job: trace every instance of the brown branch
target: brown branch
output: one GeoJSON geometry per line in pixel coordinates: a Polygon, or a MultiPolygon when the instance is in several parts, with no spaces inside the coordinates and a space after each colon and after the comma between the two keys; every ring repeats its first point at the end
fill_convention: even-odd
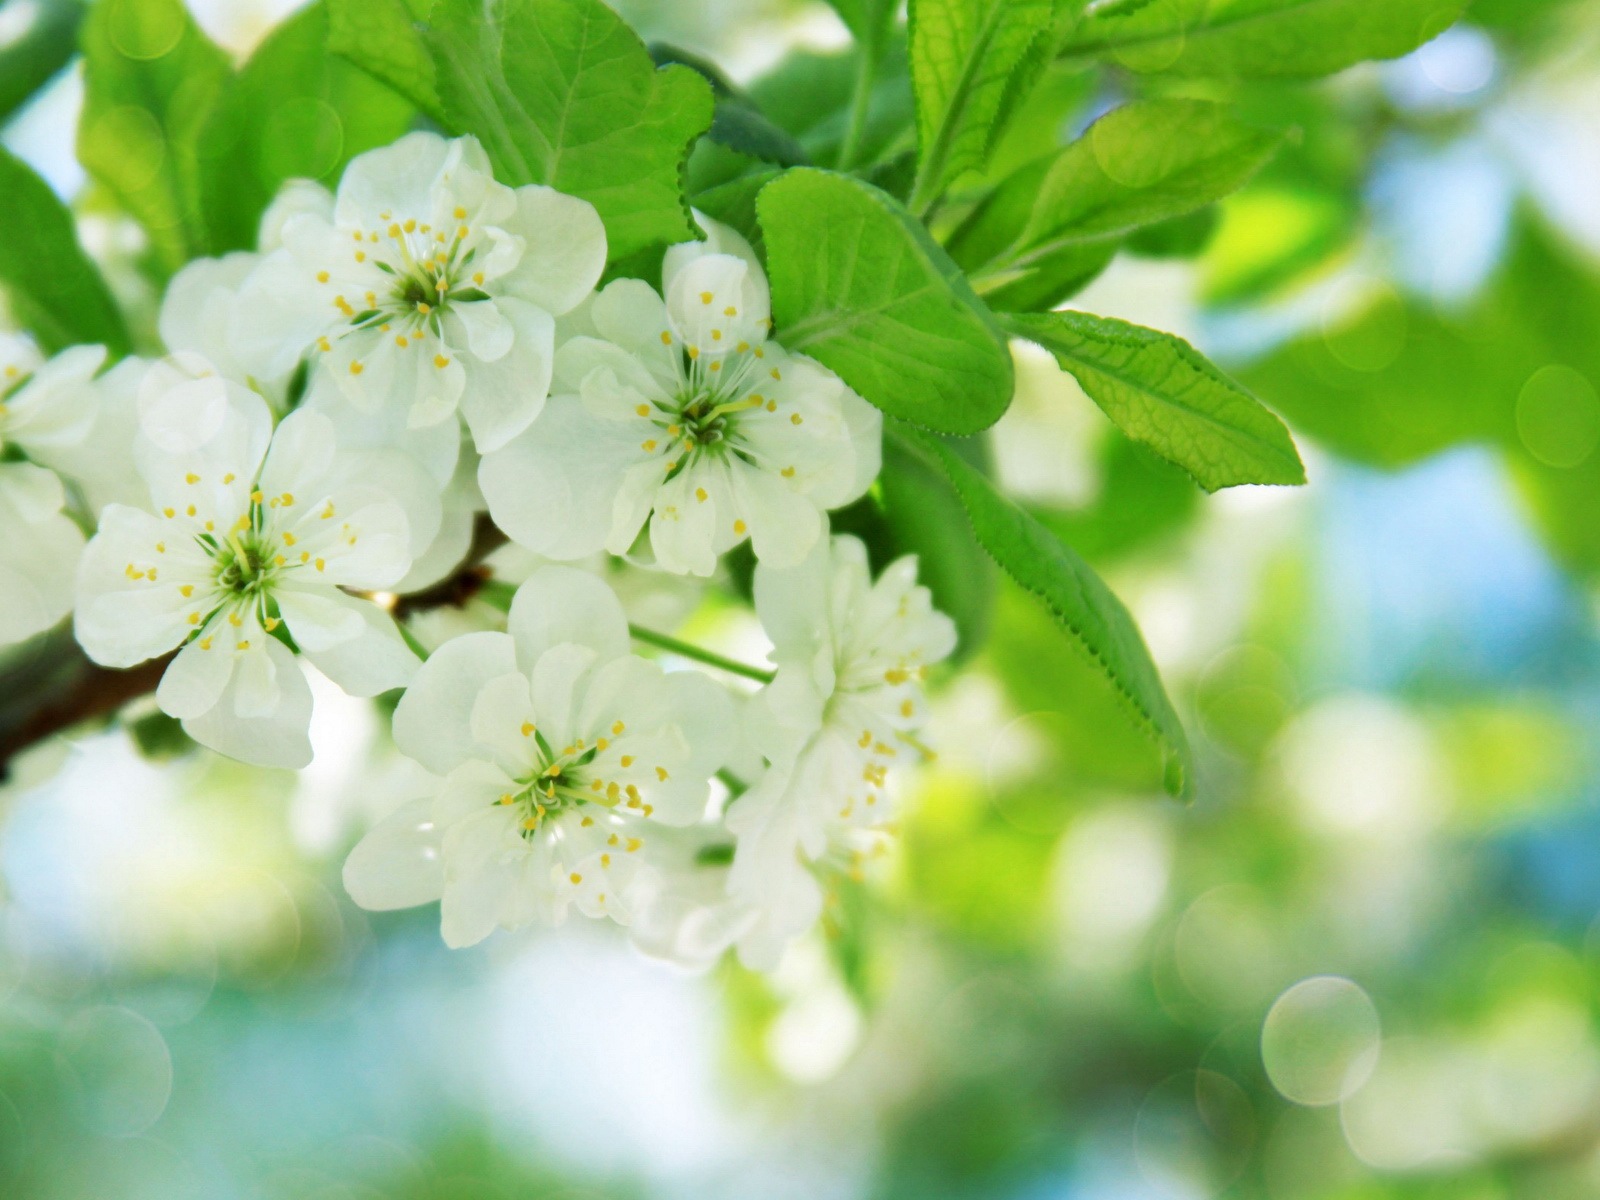
{"type": "MultiPolygon", "coordinates": [[[[12,659],[0,668],[0,781],[7,777],[13,758],[43,740],[86,723],[110,719],[131,701],[154,693],[172,654],[151,660],[128,670],[111,670],[89,662],[67,629],[49,633],[18,649],[12,659]]],[[[491,576],[481,562],[507,539],[486,517],[479,517],[465,566],[438,585],[400,598],[394,609],[397,620],[426,609],[464,605],[491,576]]]]}

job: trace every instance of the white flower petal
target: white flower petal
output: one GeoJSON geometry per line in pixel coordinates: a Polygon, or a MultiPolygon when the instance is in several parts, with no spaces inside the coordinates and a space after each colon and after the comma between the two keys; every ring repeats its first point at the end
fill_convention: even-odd
{"type": "Polygon", "coordinates": [[[235,658],[228,648],[202,644],[203,639],[196,639],[189,642],[168,666],[157,689],[156,699],[162,710],[171,716],[182,719],[202,716],[218,704],[233,674],[235,658]]]}
{"type": "Polygon", "coordinates": [[[400,750],[435,773],[443,776],[471,756],[472,738],[470,719],[475,700],[488,681],[517,669],[516,645],[508,635],[497,633],[473,633],[454,638],[437,649],[422,666],[396,709],[393,724],[394,739],[400,750]]]}
{"type": "Polygon", "coordinates": [[[483,363],[493,362],[503,357],[510,349],[515,339],[515,331],[494,300],[452,303],[446,311],[445,324],[451,340],[459,345],[464,342],[474,358],[483,363]]]}
{"type": "Polygon", "coordinates": [[[334,223],[343,228],[367,228],[388,213],[391,219],[418,218],[425,219],[433,213],[435,188],[451,154],[451,143],[435,133],[420,131],[407,134],[387,146],[365,152],[348,163],[340,182],[334,208],[334,223]]]}
{"type": "Polygon", "coordinates": [[[342,877],[346,890],[357,905],[370,911],[384,911],[411,907],[439,900],[443,892],[442,833],[433,820],[433,799],[429,797],[406,804],[375,825],[351,851],[343,867],[342,877]]]}
{"type": "Polygon", "coordinates": [[[499,301],[500,312],[509,318],[515,330],[515,340],[510,350],[496,361],[470,363],[470,382],[459,403],[479,452],[486,454],[503,446],[532,423],[544,405],[552,376],[554,349],[554,321],[547,312],[523,301],[508,298],[499,301]]]}
{"type": "Polygon", "coordinates": [[[266,638],[265,651],[270,662],[275,703],[272,709],[257,716],[244,716],[239,714],[241,691],[249,687],[256,690],[244,706],[249,711],[259,706],[264,697],[259,668],[257,677],[246,683],[246,670],[237,670],[220,700],[207,714],[184,720],[183,727],[197,742],[225,755],[253,765],[297,769],[307,766],[313,756],[308,734],[312,708],[311,691],[292,654],[274,639],[266,638]]]}
{"type": "Polygon", "coordinates": [[[546,566],[533,573],[515,594],[508,618],[508,632],[515,641],[518,663],[531,676],[544,655],[554,647],[569,643],[591,649],[601,663],[628,654],[631,645],[626,615],[614,591],[600,578],[583,570],[560,566],[546,566]]]}
{"type": "MultiPolygon", "coordinates": [[[[492,516],[504,532],[519,544],[548,557],[565,560],[578,559],[601,551],[612,533],[615,499],[628,467],[642,455],[631,429],[592,417],[575,396],[553,396],[535,424],[497,451],[484,456],[479,471],[480,486],[492,516]]],[[[630,542],[643,520],[643,513],[627,537],[630,542]]]]}
{"type": "MultiPolygon", "coordinates": [[[[392,617],[374,603],[337,593],[338,603],[346,605],[357,615],[362,627],[355,636],[323,649],[313,650],[301,643],[306,658],[347,694],[358,697],[372,697],[404,686],[413,680],[421,662],[401,636],[392,617]]],[[[297,628],[291,619],[289,627],[299,641],[297,628]]]]}
{"type": "Polygon", "coordinates": [[[517,212],[503,223],[504,229],[523,238],[526,248],[517,268],[499,280],[500,289],[534,303],[553,315],[561,315],[575,308],[597,284],[606,262],[607,246],[604,227],[594,207],[585,201],[536,184],[517,188],[517,212]]]}

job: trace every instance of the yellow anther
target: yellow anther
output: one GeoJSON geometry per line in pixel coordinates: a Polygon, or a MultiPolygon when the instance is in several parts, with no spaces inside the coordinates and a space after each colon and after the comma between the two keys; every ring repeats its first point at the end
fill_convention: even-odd
{"type": "Polygon", "coordinates": [[[697,360],[700,353],[698,347],[690,346],[688,350],[688,355],[691,360],[697,360]]]}
{"type": "Polygon", "coordinates": [[[609,868],[611,861],[610,854],[601,854],[600,861],[603,868],[609,868]]]}
{"type": "Polygon", "coordinates": [[[326,564],[325,559],[319,557],[315,561],[315,567],[318,572],[324,571],[326,564]]]}
{"type": "Polygon", "coordinates": [[[322,270],[317,273],[316,278],[319,283],[325,283],[329,282],[330,276],[326,270],[322,270]]]}
{"type": "Polygon", "coordinates": [[[765,405],[766,410],[769,412],[776,412],[778,406],[776,400],[768,400],[765,405]]]}
{"type": "Polygon", "coordinates": [[[712,329],[711,334],[712,340],[716,341],[720,341],[722,336],[721,330],[717,329],[712,329]]]}
{"type": "Polygon", "coordinates": [[[169,519],[174,518],[176,514],[175,511],[172,507],[164,507],[163,512],[164,516],[169,519]]]}
{"type": "Polygon", "coordinates": [[[531,722],[524,722],[521,726],[520,731],[522,736],[526,737],[530,736],[535,732],[536,728],[535,724],[531,722]]]}
{"type": "Polygon", "coordinates": [[[237,611],[229,614],[228,619],[229,623],[236,628],[242,626],[243,622],[237,611]]]}
{"type": "Polygon", "coordinates": [[[624,731],[625,727],[624,723],[620,719],[614,723],[611,729],[613,736],[621,736],[624,731]]]}
{"type": "Polygon", "coordinates": [[[793,465],[782,468],[780,472],[781,475],[786,478],[793,478],[797,472],[793,465]]]}
{"type": "Polygon", "coordinates": [[[196,516],[197,512],[196,506],[191,504],[186,507],[186,515],[190,517],[196,516]]]}
{"type": "Polygon", "coordinates": [[[703,487],[697,487],[695,494],[697,501],[702,503],[709,499],[708,494],[703,487]]]}
{"type": "Polygon", "coordinates": [[[580,822],[580,826],[585,828],[590,827],[595,823],[591,817],[583,817],[580,822]]]}
{"type": "Polygon", "coordinates": [[[708,291],[700,293],[700,298],[703,304],[710,305],[713,300],[713,293],[708,291]]]}
{"type": "Polygon", "coordinates": [[[186,584],[180,587],[180,595],[184,598],[188,598],[192,596],[194,589],[194,585],[186,584]]]}
{"type": "Polygon", "coordinates": [[[199,644],[202,651],[208,651],[212,648],[213,638],[208,636],[200,640],[199,644]]]}
{"type": "Polygon", "coordinates": [[[625,849],[627,853],[635,853],[643,844],[643,839],[636,837],[629,837],[625,849]]]}
{"type": "Polygon", "coordinates": [[[363,364],[359,361],[352,361],[349,366],[349,370],[352,375],[358,376],[363,372],[364,368],[363,364]]]}
{"type": "Polygon", "coordinates": [[[295,535],[291,532],[285,532],[282,536],[285,545],[291,547],[295,545],[297,541],[295,535]]]}
{"type": "Polygon", "coordinates": [[[650,415],[651,409],[649,405],[645,404],[640,404],[635,407],[636,415],[642,418],[646,418],[650,415]]]}
{"type": "Polygon", "coordinates": [[[388,236],[392,238],[398,238],[401,233],[401,229],[398,223],[391,223],[387,231],[388,236]]]}
{"type": "Polygon", "coordinates": [[[331,352],[331,345],[327,337],[323,336],[317,339],[317,345],[319,350],[325,353],[331,352]]]}
{"type": "Polygon", "coordinates": [[[791,424],[795,426],[800,426],[803,422],[803,417],[798,413],[793,413],[790,418],[791,424]]]}
{"type": "Polygon", "coordinates": [[[731,317],[737,316],[737,308],[734,306],[729,306],[724,309],[724,315],[731,317]]]}
{"type": "Polygon", "coordinates": [[[872,743],[873,736],[870,730],[863,732],[857,743],[859,747],[866,748],[872,743]]]}
{"type": "Polygon", "coordinates": [[[407,348],[409,344],[408,338],[404,335],[397,335],[396,340],[396,345],[402,349],[407,348]]]}
{"type": "Polygon", "coordinates": [[[258,489],[253,489],[250,495],[250,503],[257,505],[262,503],[264,498],[263,493],[258,489]]]}
{"type": "Polygon", "coordinates": [[[157,542],[155,548],[158,553],[166,553],[166,547],[164,542],[157,542]]]}
{"type": "Polygon", "coordinates": [[[482,286],[485,281],[485,275],[481,272],[477,272],[472,277],[474,283],[479,286],[482,286]]]}
{"type": "Polygon", "coordinates": [[[422,301],[418,301],[416,305],[417,311],[422,314],[425,315],[429,314],[432,310],[430,305],[422,301]]]}
{"type": "Polygon", "coordinates": [[[264,623],[264,627],[267,632],[273,632],[282,622],[277,618],[267,618],[264,623]]]}
{"type": "Polygon", "coordinates": [[[577,885],[582,882],[582,878],[581,874],[574,872],[569,877],[570,881],[573,885],[577,885]]]}
{"type": "Polygon", "coordinates": [[[723,364],[720,359],[709,363],[709,370],[713,372],[717,372],[721,370],[723,364]]]}
{"type": "Polygon", "coordinates": [[[303,551],[299,560],[302,565],[307,564],[310,560],[311,556],[308,551],[303,551]]]}
{"type": "Polygon", "coordinates": [[[192,625],[199,625],[201,618],[201,614],[198,612],[190,612],[186,619],[188,624],[192,625]]]}
{"type": "Polygon", "coordinates": [[[229,485],[236,480],[236,475],[230,472],[224,475],[221,482],[225,485],[229,485]]]}
{"type": "Polygon", "coordinates": [[[733,524],[733,529],[736,535],[743,536],[747,531],[747,525],[741,520],[735,520],[733,524]]]}
{"type": "Polygon", "coordinates": [[[775,367],[770,370],[771,377],[775,380],[781,380],[782,376],[778,368],[775,367]]]}
{"type": "Polygon", "coordinates": [[[366,253],[361,250],[354,251],[354,258],[356,262],[361,263],[366,260],[366,253]]]}
{"type": "Polygon", "coordinates": [[[620,786],[614,781],[607,785],[605,790],[607,798],[615,802],[620,797],[620,786]]]}
{"type": "Polygon", "coordinates": [[[333,518],[335,514],[335,506],[331,500],[326,505],[325,509],[319,514],[321,519],[325,520],[333,518]]]}
{"type": "Polygon", "coordinates": [[[413,219],[407,219],[404,223],[403,227],[406,233],[410,233],[415,231],[417,227],[417,222],[413,219]]]}
{"type": "Polygon", "coordinates": [[[749,344],[741,340],[736,347],[736,352],[743,353],[749,350],[749,344]]]}
{"type": "Polygon", "coordinates": [[[437,354],[433,360],[434,364],[437,369],[443,369],[449,365],[449,360],[444,354],[437,354]]]}
{"type": "Polygon", "coordinates": [[[608,748],[609,743],[607,739],[603,737],[597,738],[596,750],[603,752],[608,748]]]}
{"type": "Polygon", "coordinates": [[[191,472],[185,475],[185,482],[190,485],[194,485],[199,483],[201,477],[195,473],[191,472]]]}
{"type": "Polygon", "coordinates": [[[904,683],[908,680],[909,676],[907,671],[901,668],[892,668],[885,671],[884,676],[885,681],[892,685],[897,686],[904,683]]]}
{"type": "Polygon", "coordinates": [[[600,779],[596,779],[591,782],[590,789],[592,791],[598,793],[604,790],[604,784],[600,779]]]}
{"type": "Polygon", "coordinates": [[[665,767],[657,766],[655,772],[659,781],[664,782],[668,780],[669,774],[665,767]]]}
{"type": "Polygon", "coordinates": [[[620,759],[620,765],[625,769],[630,767],[634,761],[634,756],[628,755],[622,755],[620,759]]]}
{"type": "Polygon", "coordinates": [[[659,335],[663,345],[671,345],[672,341],[672,334],[668,331],[664,331],[659,335]]]}
{"type": "Polygon", "coordinates": [[[916,708],[910,698],[902,701],[900,708],[901,715],[906,718],[913,717],[916,708]]]}
{"type": "Polygon", "coordinates": [[[463,207],[459,206],[454,209],[453,215],[456,220],[464,220],[467,215],[467,210],[463,207]]]}

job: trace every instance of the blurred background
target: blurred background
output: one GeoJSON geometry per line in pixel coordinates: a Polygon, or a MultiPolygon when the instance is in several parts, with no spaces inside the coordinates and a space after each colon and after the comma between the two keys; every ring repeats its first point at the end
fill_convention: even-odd
{"type": "MultiPolygon", "coordinates": [[[[938,763],[910,789],[902,852],[832,897],[825,928],[768,979],[727,964],[697,977],[642,959],[613,928],[584,922],[446,952],[433,910],[365,915],[344,896],[338,869],[354,838],[408,786],[372,707],[321,691],[314,766],[299,776],[255,771],[162,740],[136,711],[115,728],[35,750],[0,793],[0,1195],[12,1200],[595,1200],[626,1197],[881,1200],[1580,1200],[1600,1196],[1600,642],[1600,9],[1582,0],[1478,0],[1464,23],[1400,62],[1361,67],[1315,85],[1202,86],[1296,136],[1263,175],[1217,208],[1138,240],[1072,306],[1182,333],[1238,374],[1293,425],[1308,460],[1307,489],[1241,488],[1212,498],[1120,436],[1045,355],[1019,352],[1020,400],[993,434],[999,476],[1099,567],[1136,612],[1198,748],[1200,798],[1187,808],[1162,796],[1156,756],[1031,600],[1001,588],[988,644],[936,695],[938,763]]],[[[629,1],[618,6],[643,34],[708,56],[774,109],[789,103],[777,65],[786,53],[840,54],[848,39],[827,7],[781,0],[629,1]]],[[[86,240],[135,304],[137,233],[102,211],[71,154],[80,85],[71,62],[0,134],[81,208],[86,240]]],[[[1141,87],[1133,78],[1057,68],[1036,100],[1056,141],[1141,87]]],[[[293,0],[191,0],[210,36],[244,56],[293,0]]],[[[0,81],[22,69],[4,53],[54,10],[41,0],[0,3],[0,81]]],[[[710,605],[696,632],[759,655],[744,624],[710,605]]],[[[1049,147],[1002,146],[1012,165],[1049,147]]]]}

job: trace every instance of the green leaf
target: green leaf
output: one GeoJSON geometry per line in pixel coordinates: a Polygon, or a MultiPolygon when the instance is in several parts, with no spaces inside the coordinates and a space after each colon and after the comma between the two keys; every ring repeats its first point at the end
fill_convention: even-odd
{"type": "Polygon", "coordinates": [[[1087,14],[1064,46],[1069,55],[1108,58],[1134,71],[1244,78],[1313,77],[1333,73],[1364,60],[1393,58],[1406,54],[1440,33],[1462,13],[1466,0],[1151,0],[1150,4],[1109,4],[1087,14]]]}
{"type": "Polygon", "coordinates": [[[433,60],[415,22],[426,18],[433,0],[328,0],[329,22],[328,51],[343,56],[412,101],[415,106],[440,123],[444,123],[443,108],[438,95],[433,60]]]}
{"type": "MultiPolygon", "coordinates": [[[[919,557],[919,582],[930,589],[935,607],[955,620],[958,632],[957,659],[966,659],[987,640],[995,597],[994,566],[965,521],[965,511],[949,480],[922,458],[907,451],[897,439],[885,439],[880,486],[884,519],[895,554],[914,553],[919,557]]],[[[954,453],[970,459],[974,468],[988,475],[987,449],[982,439],[958,439],[947,444],[954,453]]]]}
{"type": "Polygon", "coordinates": [[[622,258],[655,243],[682,241],[696,236],[680,181],[690,144],[711,125],[713,114],[712,90],[697,72],[676,64],[657,69],[635,32],[599,0],[437,0],[424,39],[435,66],[438,91],[449,128],[481,139],[501,180],[514,186],[540,182],[593,203],[605,223],[611,258],[622,258]]]}
{"type": "Polygon", "coordinates": [[[967,434],[989,427],[1007,409],[1013,392],[1013,369],[1005,336],[954,265],[915,219],[893,198],[860,180],[816,169],[795,169],[768,184],[757,200],[758,213],[766,244],[777,336],[787,348],[806,352],[836,372],[862,396],[887,413],[941,432],[967,434]]]}
{"type": "Polygon", "coordinates": [[[1051,24],[1055,15],[1052,0],[911,0],[908,19],[912,78],[916,100],[920,166],[910,202],[914,212],[923,213],[963,173],[981,168],[993,143],[994,122],[1007,98],[1007,87],[1037,39],[1051,24]]]}
{"type": "Polygon", "coordinates": [[[1243,484],[1304,484],[1304,469],[1288,431],[1278,418],[1181,338],[1117,320],[1074,311],[1009,316],[1004,323],[1014,333],[1044,347],[1122,431],[1184,469],[1207,491],[1243,484]]]}
{"type": "Polygon", "coordinates": [[[82,31],[86,73],[84,106],[78,130],[77,148],[80,161],[144,227],[150,239],[153,265],[167,276],[203,251],[206,241],[199,200],[197,144],[199,133],[232,73],[227,57],[195,25],[179,0],[104,0],[94,5],[82,31]]]}
{"type": "Polygon", "coordinates": [[[411,104],[362,71],[327,52],[329,22],[326,7],[315,3],[280,26],[256,51],[218,103],[202,133],[201,197],[210,254],[255,247],[260,217],[287,178],[308,178],[334,185],[347,162],[359,153],[392,142],[407,130],[414,111],[411,104]]]}
{"type": "MultiPolygon", "coordinates": [[[[83,0],[47,0],[41,7],[33,10],[35,14],[25,33],[0,49],[0,123],[4,122],[62,68],[77,50],[79,26],[84,16],[83,0]]],[[[35,0],[11,0],[0,4],[0,19],[27,12],[35,0]]]]}
{"type": "Polygon", "coordinates": [[[715,113],[705,139],[746,157],[786,166],[808,164],[810,160],[805,150],[789,132],[768,119],[756,104],[712,63],[680,48],[660,43],[654,43],[649,47],[652,59],[658,66],[676,63],[690,68],[702,76],[711,87],[715,98],[715,113]]]}
{"type": "Polygon", "coordinates": [[[1107,248],[1135,230],[1202,209],[1243,185],[1274,153],[1282,137],[1237,121],[1223,105],[1193,100],[1151,100],[1124,105],[1101,118],[1079,139],[1053,156],[1022,167],[1000,185],[949,240],[952,256],[968,270],[980,291],[987,293],[1031,281],[1042,281],[1047,295],[1049,280],[1107,253],[1107,248]]]}
{"type": "MultiPolygon", "coordinates": [[[[790,54],[766,74],[751,83],[748,92],[767,117],[796,137],[814,162],[837,162],[850,117],[854,90],[862,68],[860,50],[838,55],[790,54]]],[[[854,160],[857,164],[872,163],[913,148],[914,108],[903,37],[892,36],[882,59],[876,63],[864,123],[859,131],[854,160]]]]}
{"type": "Polygon", "coordinates": [[[1172,794],[1189,794],[1193,787],[1193,771],[1187,739],[1135,622],[1121,602],[1082,559],[1031,516],[993,488],[987,479],[942,441],[922,432],[899,426],[894,433],[904,447],[947,475],[961,500],[976,537],[1005,573],[1044,604],[1064,631],[1113,686],[1142,727],[1162,748],[1166,758],[1165,783],[1172,794]]]}
{"type": "Polygon", "coordinates": [[[96,267],[79,245],[73,217],[47,184],[26,164],[0,148],[0,220],[12,234],[0,241],[0,285],[4,286],[12,313],[49,354],[73,344],[103,344],[116,356],[130,352],[130,340],[122,315],[96,267]]]}
{"type": "Polygon", "coordinates": [[[828,0],[850,31],[856,43],[869,58],[875,59],[881,55],[887,44],[894,26],[898,0],[828,0]]]}

